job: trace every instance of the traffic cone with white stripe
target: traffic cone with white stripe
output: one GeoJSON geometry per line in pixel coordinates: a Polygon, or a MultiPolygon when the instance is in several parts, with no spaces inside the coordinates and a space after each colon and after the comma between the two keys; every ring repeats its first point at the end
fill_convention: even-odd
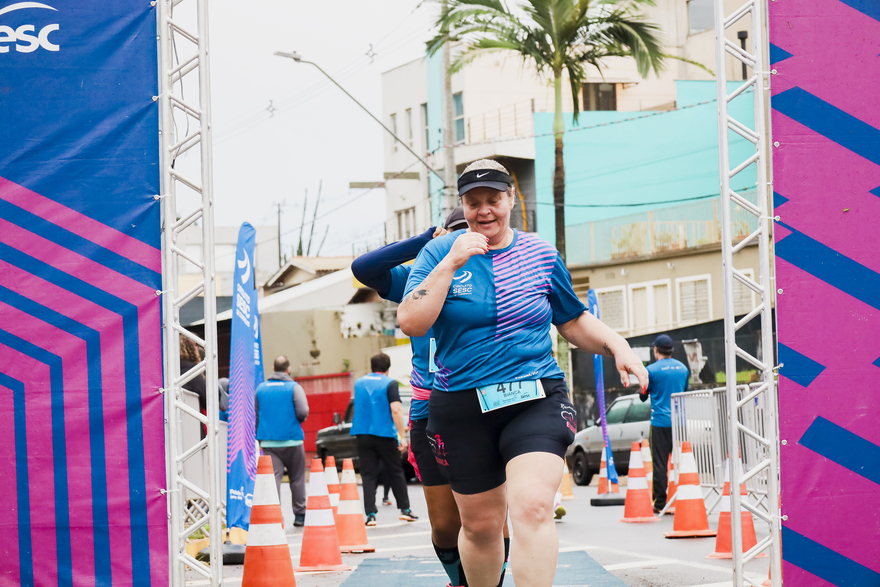
{"type": "MultiPolygon", "coordinates": [[[[667,463],[667,491],[666,506],[673,502],[673,498],[676,494],[677,489],[677,485],[674,478],[674,474],[673,455],[670,453],[667,463]]],[[[665,513],[668,514],[675,514],[675,505],[671,506],[666,508],[665,513]]]]}
{"type": "Polygon", "coordinates": [[[644,438],[641,442],[641,455],[644,467],[649,490],[650,493],[653,497],[653,466],[651,452],[648,440],[644,438]]]}
{"type": "Polygon", "coordinates": [[[296,587],[296,583],[288,544],[283,528],[282,515],[279,498],[275,482],[271,456],[260,456],[259,461],[251,510],[242,581],[242,587],[296,587]]]}
{"type": "Polygon", "coordinates": [[[343,464],[339,505],[336,520],[336,525],[339,538],[341,552],[374,552],[375,548],[368,544],[366,529],[364,523],[364,514],[363,505],[357,490],[357,482],[351,458],[345,458],[343,464]]]}
{"type": "Polygon", "coordinates": [[[617,483],[609,481],[607,464],[606,459],[606,450],[604,446],[601,454],[600,469],[597,496],[590,501],[591,506],[600,506],[625,505],[624,497],[620,495],[619,487],[617,483]]]}
{"type": "Polygon", "coordinates": [[[336,518],[339,500],[340,488],[339,479],[334,456],[326,456],[325,472],[325,476],[327,484],[331,507],[334,515],[334,520],[336,518]]]}
{"type": "MultiPolygon", "coordinates": [[[[732,559],[732,527],[730,503],[730,494],[729,467],[725,466],[725,480],[722,497],[720,504],[719,522],[717,535],[715,552],[705,558],[732,559]]],[[[743,548],[744,554],[757,543],[752,513],[740,506],[741,516],[741,525],[743,548]]],[[[747,490],[745,484],[741,484],[740,491],[741,497],[747,496],[747,490]]],[[[766,553],[761,553],[755,558],[763,558],[767,557],[766,553]]],[[[736,466],[742,471],[740,461],[736,460],[736,466]]]]}
{"type": "Polygon", "coordinates": [[[699,479],[699,475],[690,442],[685,440],[682,445],[678,485],[676,496],[676,508],[673,531],[664,534],[666,538],[703,537],[715,536],[717,532],[710,530],[699,479]]]}
{"type": "Polygon", "coordinates": [[[311,571],[345,571],[350,570],[349,566],[342,564],[335,524],[323,468],[320,459],[314,458],[311,463],[307,507],[300,559],[300,566],[294,569],[298,572],[311,571]]]}
{"type": "Polygon", "coordinates": [[[657,522],[661,519],[653,515],[653,508],[641,456],[641,450],[640,443],[634,441],[632,445],[629,466],[624,518],[618,521],[632,523],[657,522]]]}

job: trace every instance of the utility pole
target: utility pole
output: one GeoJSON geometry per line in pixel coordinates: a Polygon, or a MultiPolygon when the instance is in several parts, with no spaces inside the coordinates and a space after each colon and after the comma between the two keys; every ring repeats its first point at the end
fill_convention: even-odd
{"type": "Polygon", "coordinates": [[[281,224],[282,204],[280,201],[277,205],[277,229],[278,251],[278,256],[279,268],[283,266],[282,254],[281,235],[281,224]]]}
{"type": "MultiPolygon", "coordinates": [[[[444,153],[444,182],[445,186],[442,207],[444,220],[457,205],[457,176],[454,151],[455,137],[455,118],[451,76],[449,69],[451,62],[451,52],[450,47],[451,43],[448,41],[443,44],[442,51],[443,87],[443,131],[444,153]]],[[[442,4],[445,10],[448,1],[444,0],[442,4]]]]}

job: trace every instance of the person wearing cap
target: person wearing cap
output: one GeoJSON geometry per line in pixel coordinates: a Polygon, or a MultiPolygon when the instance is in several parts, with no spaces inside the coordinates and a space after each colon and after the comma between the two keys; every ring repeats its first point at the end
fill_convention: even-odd
{"type": "Polygon", "coordinates": [[[672,448],[671,398],[673,393],[680,393],[687,390],[690,373],[688,368],[681,362],[672,358],[674,343],[671,337],[666,334],[661,334],[653,341],[653,351],[656,361],[648,366],[650,390],[641,390],[638,397],[644,402],[651,397],[651,422],[649,439],[653,469],[653,498],[654,512],[659,513],[666,503],[668,482],[667,477],[667,464],[672,448]]]}
{"type": "Polygon", "coordinates": [[[410,274],[397,317],[404,334],[421,337],[432,328],[436,343],[434,376],[426,431],[441,472],[448,479],[461,516],[460,555],[470,587],[494,587],[505,558],[501,531],[509,513],[513,525],[510,555],[518,564],[512,568],[516,585],[552,586],[558,554],[558,541],[553,520],[553,500],[563,474],[563,456],[575,433],[575,410],[570,403],[564,377],[552,355],[550,324],[555,324],[560,334],[584,351],[612,355],[626,387],[631,373],[647,388],[647,371],[624,339],[589,313],[572,289],[570,275],[555,247],[533,234],[512,230],[509,217],[515,204],[513,182],[505,167],[488,159],[469,164],[457,183],[468,228],[432,240],[421,250],[410,274]]]}
{"type": "MultiPolygon", "coordinates": [[[[422,483],[431,529],[432,542],[436,553],[452,585],[467,585],[457,544],[462,522],[448,481],[440,471],[425,430],[428,418],[428,401],[433,383],[433,373],[430,366],[430,351],[433,334],[430,329],[426,335],[411,338],[413,367],[410,379],[413,394],[410,411],[410,448],[408,457],[422,483]]],[[[412,265],[406,263],[415,259],[423,247],[433,239],[458,230],[466,230],[468,226],[461,206],[457,206],[448,216],[442,228],[434,227],[415,237],[387,245],[358,257],[352,264],[352,272],[360,282],[376,290],[382,298],[400,303],[412,265]]],[[[505,554],[509,546],[509,538],[505,538],[505,554]]],[[[503,583],[504,568],[500,576],[503,583]]]]}

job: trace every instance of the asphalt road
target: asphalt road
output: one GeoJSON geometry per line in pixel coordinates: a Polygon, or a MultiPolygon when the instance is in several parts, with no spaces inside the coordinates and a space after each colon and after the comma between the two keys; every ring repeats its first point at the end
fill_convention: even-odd
{"type": "MultiPolygon", "coordinates": [[[[591,507],[589,501],[596,493],[596,487],[574,487],[573,491],[575,499],[563,502],[568,514],[556,524],[561,552],[583,551],[629,587],[720,587],[732,584],[732,563],[728,560],[705,559],[715,548],[715,538],[665,539],[663,533],[672,530],[674,516],[666,516],[660,522],[644,524],[619,523],[624,507],[591,507]]],[[[377,552],[369,554],[343,555],[343,562],[355,568],[367,558],[426,557],[426,564],[435,558],[430,539],[430,531],[421,485],[408,486],[412,510],[421,518],[416,522],[402,522],[397,519],[398,510],[392,506],[379,506],[378,526],[368,529],[368,539],[377,552]]],[[[302,538],[302,528],[294,528],[289,489],[282,485],[282,507],[294,566],[298,564],[302,538]]],[[[341,585],[353,572],[338,573],[296,573],[297,587],[335,587],[341,585]]],[[[746,572],[760,583],[767,577],[769,558],[754,560],[746,565],[746,572]]],[[[243,566],[225,566],[224,583],[233,587],[240,585],[243,566]]],[[[442,578],[411,582],[414,587],[424,584],[441,587],[448,581],[442,578]]],[[[190,571],[186,584],[194,587],[210,584],[190,571]]],[[[759,542],[766,534],[764,523],[755,523],[759,542]]],[[[709,517],[711,527],[716,527],[718,514],[709,517]]],[[[346,587],[357,587],[350,582],[346,587]]]]}

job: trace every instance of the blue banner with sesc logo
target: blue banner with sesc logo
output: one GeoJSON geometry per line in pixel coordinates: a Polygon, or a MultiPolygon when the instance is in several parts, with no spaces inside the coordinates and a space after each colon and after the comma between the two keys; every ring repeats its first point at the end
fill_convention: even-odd
{"type": "Polygon", "coordinates": [[[256,474],[257,458],[255,431],[254,395],[257,385],[263,381],[262,354],[259,324],[258,299],[256,294],[254,269],[255,229],[248,223],[243,223],[239,232],[235,261],[230,353],[227,466],[227,526],[248,529],[256,474]]]}
{"type": "Polygon", "coordinates": [[[0,422],[0,480],[4,489],[0,519],[5,552],[0,563],[0,585],[116,586],[168,584],[168,547],[160,296],[162,285],[159,188],[159,129],[156,9],[146,0],[46,0],[42,2],[0,0],[0,422]]]}

